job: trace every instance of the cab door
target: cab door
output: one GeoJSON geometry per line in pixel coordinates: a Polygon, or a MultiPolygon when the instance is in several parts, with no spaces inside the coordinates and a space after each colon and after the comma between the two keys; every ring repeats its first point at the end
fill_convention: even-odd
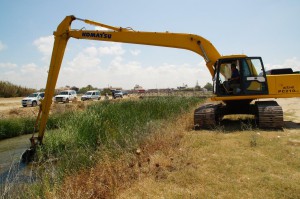
{"type": "Polygon", "coordinates": [[[248,95],[259,94],[266,94],[268,93],[267,80],[264,68],[263,63],[260,57],[248,57],[240,60],[240,67],[242,79],[242,82],[244,94],[248,95]]]}

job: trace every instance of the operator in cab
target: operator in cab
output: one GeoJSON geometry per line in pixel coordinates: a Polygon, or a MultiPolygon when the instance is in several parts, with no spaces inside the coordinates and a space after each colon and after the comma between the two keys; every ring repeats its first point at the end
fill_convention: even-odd
{"type": "Polygon", "coordinates": [[[239,93],[241,91],[240,86],[240,74],[237,68],[236,69],[236,65],[237,64],[233,63],[231,65],[231,78],[228,79],[229,83],[229,87],[231,91],[232,91],[234,95],[235,94],[239,93]]]}
{"type": "Polygon", "coordinates": [[[231,75],[229,79],[228,77],[228,80],[224,82],[225,89],[228,94],[236,94],[240,92],[241,91],[240,86],[240,74],[235,63],[231,63],[231,75]]]}
{"type": "Polygon", "coordinates": [[[231,69],[232,75],[231,73],[231,78],[229,78],[230,83],[239,83],[240,78],[240,74],[237,68],[236,69],[236,65],[237,64],[233,63],[231,65],[231,69]]]}

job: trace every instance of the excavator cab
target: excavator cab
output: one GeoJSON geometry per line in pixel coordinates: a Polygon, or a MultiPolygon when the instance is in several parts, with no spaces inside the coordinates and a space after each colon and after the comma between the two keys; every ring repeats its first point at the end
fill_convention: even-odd
{"type": "Polygon", "coordinates": [[[268,90],[267,81],[266,75],[261,57],[245,57],[247,56],[235,57],[230,56],[221,58],[217,61],[215,65],[214,88],[214,93],[218,96],[226,96],[255,95],[268,94],[268,90]],[[234,70],[238,70],[234,72],[234,70]]]}

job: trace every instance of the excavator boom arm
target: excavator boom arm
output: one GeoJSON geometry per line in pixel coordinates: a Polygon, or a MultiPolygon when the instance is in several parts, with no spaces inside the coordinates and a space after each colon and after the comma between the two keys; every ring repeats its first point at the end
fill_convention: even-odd
{"type": "Polygon", "coordinates": [[[174,48],[184,49],[192,51],[200,55],[205,59],[207,67],[213,77],[214,71],[213,65],[220,56],[220,55],[213,45],[207,40],[200,36],[191,34],[160,32],[141,32],[129,31],[123,32],[103,31],[71,30],[69,33],[70,37],[81,39],[95,40],[102,41],[119,42],[126,43],[147,45],[167,47],[174,48]]]}
{"type": "MultiPolygon", "coordinates": [[[[184,49],[192,51],[200,55],[205,59],[207,67],[213,77],[214,73],[214,64],[221,56],[214,46],[209,41],[202,37],[197,35],[180,33],[158,32],[143,32],[130,30],[119,27],[115,27],[92,21],[77,18],[73,16],[67,16],[59,25],[54,33],[55,38],[49,71],[45,92],[45,97],[42,103],[41,110],[42,112],[41,117],[36,120],[40,120],[39,127],[39,132],[37,140],[41,145],[44,134],[54,93],[56,84],[68,39],[72,38],[103,41],[128,43],[167,47],[184,49]],[[72,21],[77,19],[89,24],[103,27],[109,29],[105,31],[85,30],[72,30],[71,25],[72,21]]],[[[36,144],[34,141],[32,145],[36,144]]]]}

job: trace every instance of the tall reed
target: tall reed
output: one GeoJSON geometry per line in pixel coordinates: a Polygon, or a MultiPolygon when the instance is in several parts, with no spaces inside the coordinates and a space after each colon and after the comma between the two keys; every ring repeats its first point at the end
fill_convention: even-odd
{"type": "Polygon", "coordinates": [[[56,130],[46,133],[45,144],[41,152],[42,156],[62,159],[59,162],[62,171],[72,171],[75,169],[91,165],[94,162],[93,155],[100,147],[104,147],[114,151],[114,148],[120,148],[125,150],[129,150],[137,146],[138,141],[150,132],[151,126],[158,125],[163,121],[176,118],[180,114],[189,110],[202,100],[194,97],[160,97],[158,98],[147,98],[138,101],[134,100],[111,102],[96,103],[90,106],[84,111],[69,115],[68,119],[61,125],[59,130],[56,130]]]}
{"type": "Polygon", "coordinates": [[[120,154],[136,149],[141,141],[155,129],[164,128],[164,124],[169,120],[175,120],[178,115],[188,112],[204,99],[193,97],[158,97],[156,98],[145,98],[141,100],[107,101],[92,104],[83,111],[65,113],[65,114],[54,117],[48,123],[49,127],[53,127],[58,128],[53,130],[47,130],[45,136],[44,145],[38,149],[38,164],[33,164],[38,168],[34,168],[34,171],[38,171],[38,182],[25,185],[22,191],[22,198],[43,197],[59,188],[62,181],[65,177],[86,168],[89,168],[104,158],[103,154],[107,153],[118,159],[120,154]]]}
{"type": "MultiPolygon", "coordinates": [[[[34,132],[34,126],[36,118],[31,117],[27,118],[28,117],[24,117],[20,118],[10,118],[0,119],[0,140],[3,139],[15,137],[21,135],[30,134],[34,132]]],[[[57,128],[61,126],[65,122],[66,122],[69,117],[75,113],[70,111],[68,112],[51,115],[48,120],[47,125],[47,129],[49,130],[57,128]]]]}

